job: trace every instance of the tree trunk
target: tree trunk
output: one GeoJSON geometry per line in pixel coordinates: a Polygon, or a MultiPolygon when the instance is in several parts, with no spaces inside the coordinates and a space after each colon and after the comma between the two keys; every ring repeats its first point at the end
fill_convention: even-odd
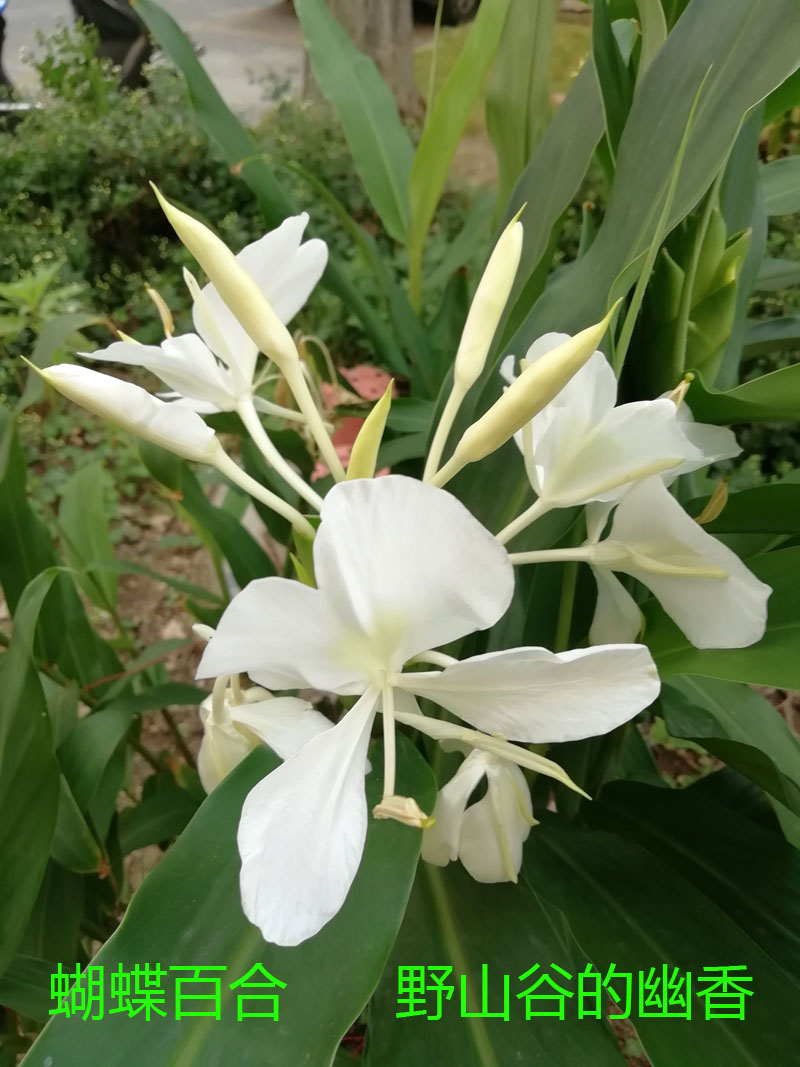
{"type": "MultiPolygon", "coordinates": [[[[413,27],[412,0],[327,0],[327,5],[358,48],[373,59],[391,90],[401,113],[411,115],[419,112],[421,103],[413,78],[413,27]]],[[[319,92],[306,54],[305,67],[305,95],[319,98],[319,92]]]]}

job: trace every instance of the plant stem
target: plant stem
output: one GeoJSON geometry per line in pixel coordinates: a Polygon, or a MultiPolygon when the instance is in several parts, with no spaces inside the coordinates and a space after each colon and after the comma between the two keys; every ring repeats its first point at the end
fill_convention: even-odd
{"type": "Polygon", "coordinates": [[[251,401],[245,401],[238,405],[237,411],[248,433],[268,463],[302,499],[317,511],[321,509],[322,499],[291,466],[281,454],[266,432],[251,401]]]}
{"type": "Polygon", "coordinates": [[[161,708],[161,714],[173,737],[181,753],[190,767],[196,769],[196,761],[187,744],[175,720],[167,708],[161,708]]]}
{"type": "Polygon", "coordinates": [[[276,494],[263,486],[237,465],[221,448],[214,455],[213,464],[218,470],[246,492],[288,520],[295,529],[304,536],[313,538],[315,534],[314,528],[302,514],[276,494]]]}
{"type": "Polygon", "coordinates": [[[314,401],[303,373],[301,361],[299,359],[294,362],[287,363],[281,367],[288,385],[319,449],[321,457],[336,481],[345,481],[345,472],[340,459],[326,430],[323,421],[314,401]]]}
{"type": "Polygon", "coordinates": [[[505,544],[539,518],[550,510],[549,506],[547,505],[539,498],[534,503],[496,535],[498,540],[503,544],[505,544]]]}
{"type": "Polygon", "coordinates": [[[466,394],[464,390],[454,383],[438,424],[430,447],[423,474],[423,481],[430,482],[437,473],[446,442],[456,416],[466,394]]]}

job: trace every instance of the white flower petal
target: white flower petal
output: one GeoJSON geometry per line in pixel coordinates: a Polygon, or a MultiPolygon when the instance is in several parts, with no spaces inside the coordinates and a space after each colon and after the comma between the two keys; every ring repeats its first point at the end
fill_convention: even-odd
{"type": "Polygon", "coordinates": [[[534,823],[529,787],[523,774],[518,767],[494,760],[488,769],[488,793],[479,801],[467,809],[464,816],[459,847],[459,859],[474,880],[484,883],[515,881],[522,864],[523,846],[534,823]]]}
{"type": "Polygon", "coordinates": [[[753,575],[735,553],[709,534],[683,510],[658,478],[652,478],[633,488],[625,497],[614,514],[609,539],[630,546],[656,560],[676,565],[721,567],[729,574],[726,579],[661,575],[644,571],[634,565],[615,565],[614,569],[633,575],[650,589],[693,645],[699,648],[725,648],[746,647],[760,640],[766,628],[767,601],[772,589],[753,575]]]}
{"type": "Polygon", "coordinates": [[[199,712],[205,729],[197,759],[197,768],[201,783],[206,793],[210,793],[257,745],[257,739],[244,734],[230,721],[218,723],[209,720],[210,708],[204,705],[199,712]]]}
{"type": "Polygon", "coordinates": [[[685,460],[699,467],[705,463],[703,456],[689,441],[676,420],[675,405],[667,399],[626,404],[608,411],[599,423],[581,433],[565,409],[561,409],[562,433],[556,433],[556,422],[535,449],[535,461],[539,471],[542,498],[554,507],[565,507],[589,502],[618,500],[633,481],[676,467],[685,460]]]}
{"type": "Polygon", "coordinates": [[[301,244],[303,234],[309,219],[307,212],[284,220],[279,227],[247,246],[236,257],[253,277],[283,323],[288,323],[305,304],[324,271],[328,257],[327,245],[321,239],[313,239],[301,244]]]}
{"type": "Polygon", "coordinates": [[[63,364],[50,367],[41,372],[43,378],[61,393],[80,405],[131,432],[185,458],[206,463],[219,446],[213,431],[194,411],[163,402],[135,384],[76,365],[63,364]]]}
{"type": "Polygon", "coordinates": [[[242,864],[240,882],[243,911],[268,942],[286,946],[297,945],[315,934],[339,911],[346,898],[361,861],[367,826],[367,808],[364,781],[364,768],[375,707],[375,694],[370,690],[334,728],[320,734],[253,788],[243,806],[238,836],[242,864]]]}
{"type": "Polygon", "coordinates": [[[450,781],[440,789],[433,812],[434,824],[423,832],[421,854],[425,861],[438,866],[444,866],[457,859],[462,822],[468,801],[475,788],[486,773],[486,765],[489,758],[485,754],[475,750],[463,761],[450,781]]]}
{"type": "Polygon", "coordinates": [[[333,728],[333,723],[306,701],[291,697],[281,697],[231,706],[229,710],[232,722],[246,727],[268,746],[284,761],[291,758],[306,744],[321,733],[333,728]]]}
{"type": "Polygon", "coordinates": [[[668,485],[681,474],[699,469],[719,460],[738,456],[742,451],[732,430],[726,427],[721,427],[695,422],[690,409],[685,401],[678,408],[677,418],[681,429],[688,440],[701,454],[701,460],[695,463],[689,458],[675,470],[667,472],[666,483],[668,485]]]}
{"type": "Polygon", "coordinates": [[[166,339],[160,347],[125,341],[114,342],[107,348],[90,353],[81,353],[82,357],[98,361],[111,362],[143,367],[160,378],[167,386],[181,396],[212,405],[217,410],[232,410],[235,404],[230,376],[217,362],[212,352],[195,333],[166,339]]]}
{"type": "Polygon", "coordinates": [[[214,635],[206,647],[198,668],[197,678],[205,678],[244,672],[267,689],[285,689],[312,686],[320,689],[362,693],[365,685],[353,668],[332,658],[341,637],[341,625],[328,609],[321,593],[298,582],[278,577],[255,580],[234,597],[224,612],[214,635]]]}
{"type": "Polygon", "coordinates": [[[590,641],[593,645],[635,642],[642,627],[642,614],[635,600],[613,573],[593,567],[592,572],[596,581],[598,594],[595,611],[589,634],[590,641]]]}
{"type": "Polygon", "coordinates": [[[451,494],[410,478],[392,475],[377,479],[364,479],[336,484],[326,496],[322,510],[322,523],[314,544],[315,570],[319,586],[337,616],[368,636],[374,655],[395,671],[412,655],[492,625],[507,609],[513,593],[513,570],[504,547],[451,494]]]}
{"type": "Polygon", "coordinates": [[[653,702],[660,690],[659,677],[648,649],[639,644],[568,651],[556,654],[542,648],[521,648],[483,654],[447,667],[443,671],[403,675],[404,688],[432,700],[487,734],[498,733],[511,740],[535,743],[575,740],[603,734],[626,722],[653,702]]]}

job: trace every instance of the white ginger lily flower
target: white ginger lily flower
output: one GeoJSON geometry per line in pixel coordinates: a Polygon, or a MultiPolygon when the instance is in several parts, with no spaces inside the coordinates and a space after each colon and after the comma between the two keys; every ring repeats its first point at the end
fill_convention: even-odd
{"type": "MultiPolygon", "coordinates": [[[[435,672],[402,673],[403,665],[413,658],[450,661],[425,651],[493,625],[507,609],[513,594],[513,571],[506,551],[457,499],[446,492],[402,476],[339,483],[326,495],[313,551],[318,590],[287,579],[272,577],[254,581],[229,604],[199,666],[199,678],[244,672],[269,689],[312,687],[359,698],[334,727],[320,734],[252,789],[244,803],[238,836],[242,863],[240,882],[244,912],[270,942],[294,946],[316,933],[341,908],[359,866],[368,825],[363,771],[373,721],[379,709],[384,718],[384,799],[375,814],[409,820],[406,798],[395,797],[394,722],[404,714],[395,702],[409,692],[428,696],[480,729],[531,742],[576,739],[614,728],[651,703],[660,687],[650,653],[642,646],[587,650],[557,656],[540,649],[519,649],[476,657],[435,672]]],[[[487,746],[511,745],[486,737],[487,746]]],[[[426,825],[421,811],[416,825],[426,825]]]]}
{"type": "Polygon", "coordinates": [[[283,760],[290,758],[311,739],[334,725],[307,701],[293,697],[275,698],[263,687],[252,687],[238,693],[228,686],[228,678],[217,679],[213,693],[200,704],[200,716],[204,731],[197,762],[199,776],[204,789],[208,794],[256,747],[265,743],[283,760]]]}
{"type": "Polygon", "coordinates": [[[578,560],[590,563],[598,585],[598,599],[589,638],[594,642],[613,642],[634,640],[641,628],[641,613],[633,598],[611,571],[631,575],[647,587],[695,648],[734,648],[750,646],[761,639],[766,629],[767,601],[773,589],[755,577],[734,552],[705,531],[675,500],[660,477],[651,477],[632,487],[616,508],[607,538],[599,541],[613,505],[592,504],[587,509],[588,541],[580,547],[516,553],[510,556],[515,564],[578,560]]]}
{"type": "Polygon", "coordinates": [[[651,478],[632,488],[616,509],[607,539],[597,543],[609,511],[603,515],[600,506],[590,520],[591,562],[598,587],[598,599],[589,639],[599,642],[635,639],[642,623],[638,605],[611,571],[629,574],[643,583],[659,601],[664,610],[696,648],[739,648],[754,644],[764,636],[771,587],[757,579],[733,551],[705,531],[679,504],[659,478],[651,478]]]}
{"type": "MultiPolygon", "coordinates": [[[[664,471],[673,479],[680,473],[696,470],[716,460],[736,455],[741,451],[731,430],[693,423],[689,410],[666,396],[655,400],[632,402],[615,407],[618,385],[612,368],[602,352],[596,351],[559,394],[514,437],[524,457],[527,475],[538,498],[535,504],[502,531],[499,538],[505,543],[536,518],[551,509],[580,505],[594,501],[617,502],[634,482],[664,471]]],[[[540,337],[527,352],[526,364],[534,363],[569,338],[567,334],[551,333],[540,337]]],[[[501,366],[501,374],[510,384],[514,379],[514,357],[508,356],[501,366]]]]}
{"type": "Polygon", "coordinates": [[[441,867],[458,858],[474,880],[486,883],[509,881],[516,882],[522,862],[523,845],[536,821],[533,816],[529,787],[523,773],[517,765],[493,754],[477,749],[469,753],[452,778],[439,792],[433,814],[435,824],[424,831],[421,852],[423,860],[441,867]],[[471,796],[484,776],[487,782],[487,793],[477,802],[468,806],[471,796]]]}
{"type": "MultiPolygon", "coordinates": [[[[141,366],[155,374],[173,391],[167,397],[202,414],[237,410],[243,401],[249,402],[253,398],[258,348],[220,297],[215,286],[209,282],[201,289],[191,274],[186,270],[184,274],[193,299],[192,317],[197,333],[168,337],[158,346],[140,344],[132,340],[116,341],[103,350],[80,354],[87,359],[141,366]]],[[[282,323],[288,323],[305,304],[327,265],[327,247],[322,240],[314,239],[301,243],[309,215],[305,213],[287,219],[278,227],[244,248],[236,258],[252,277],[282,323]]],[[[256,407],[269,411],[274,407],[256,397],[256,407]]]]}

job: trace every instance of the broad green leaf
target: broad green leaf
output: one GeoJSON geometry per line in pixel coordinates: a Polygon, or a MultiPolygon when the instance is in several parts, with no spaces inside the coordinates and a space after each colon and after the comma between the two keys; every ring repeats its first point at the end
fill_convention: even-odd
{"type": "Polygon", "coordinates": [[[115,575],[111,571],[81,573],[88,564],[113,558],[114,553],[105,506],[105,493],[108,477],[101,462],[80,468],[70,476],[61,493],[58,519],[63,549],[70,564],[79,572],[78,581],[86,595],[99,607],[108,610],[117,607],[117,583],[115,575]]]}
{"type": "MultiPolygon", "coordinates": [[[[628,836],[687,878],[762,947],[788,976],[787,985],[800,986],[800,854],[785,845],[775,833],[702,796],[695,786],[680,790],[662,790],[636,784],[616,783],[605,789],[599,802],[588,810],[590,824],[628,836]],[[764,887],[769,885],[769,907],[764,907],[764,887]]],[[[753,1006],[760,991],[754,982],[753,1006]]]]}
{"type": "Polygon", "coordinates": [[[136,849],[165,841],[182,833],[198,808],[198,801],[186,790],[179,787],[171,773],[161,772],[148,778],[144,785],[142,801],[136,806],[122,810],[119,817],[119,835],[121,852],[126,854],[136,849]]]}
{"type": "Polygon", "coordinates": [[[409,266],[409,288],[412,307],[419,307],[423,246],[444,186],[452,160],[473,106],[497,51],[511,0],[483,0],[465,43],[426,120],[425,126],[413,160],[408,181],[408,196],[410,205],[409,266]]]}
{"type": "Polygon", "coordinates": [[[637,0],[637,5],[642,41],[637,74],[637,83],[641,79],[666,39],[668,31],[664,11],[661,0],[637,0]]]}
{"type": "Polygon", "coordinates": [[[371,201],[389,234],[400,242],[407,242],[410,223],[407,183],[414,153],[411,142],[398,114],[393,97],[372,59],[358,50],[323,0],[295,0],[295,8],[301,23],[305,44],[316,79],[323,94],[335,109],[341,121],[355,167],[371,201]]]}
{"type": "Polygon", "coordinates": [[[118,710],[112,707],[92,714],[82,719],[59,747],[57,755],[63,772],[70,786],[72,794],[81,810],[87,810],[101,783],[105,769],[119,747],[125,742],[134,713],[122,708],[118,710]]]}
{"type": "MultiPolygon", "coordinates": [[[[241,178],[255,195],[268,226],[277,227],[289,216],[297,213],[298,208],[276,180],[269,165],[258,151],[255,142],[226,104],[198,60],[193,42],[188,39],[174,19],[154,0],[134,0],[134,6],[155,39],[185,78],[190,98],[201,126],[222,151],[229,165],[241,168],[241,178]]],[[[322,282],[350,308],[360,321],[378,350],[391,366],[395,355],[400,358],[394,338],[369,303],[351,282],[337,263],[329,261],[322,282]]]]}
{"type": "Polygon", "coordinates": [[[795,420],[800,417],[800,364],[795,364],[746,382],[727,391],[718,391],[705,383],[701,374],[695,374],[687,399],[693,414],[698,421],[720,425],[727,425],[738,422],[795,420]]]}
{"type": "Polygon", "coordinates": [[[73,967],[82,951],[79,945],[79,926],[84,913],[86,877],[67,870],[51,859],[48,863],[35,898],[25,932],[19,947],[19,952],[26,955],[49,960],[73,967]]]}
{"type": "MultiPolygon", "coordinates": [[[[527,286],[548,249],[553,229],[573,198],[585,176],[598,142],[604,131],[603,108],[593,64],[590,57],[585,62],[515,186],[501,226],[507,224],[525,203],[530,205],[523,218],[524,237],[522,254],[515,284],[508,305],[506,333],[515,329],[530,310],[530,299],[527,295],[527,286]]],[[[515,354],[523,354],[521,346],[515,354]]]]}
{"type": "Polygon", "coordinates": [[[102,710],[112,710],[118,714],[132,715],[175,705],[197,705],[209,695],[208,691],[187,683],[168,682],[152,687],[140,693],[128,694],[117,696],[102,710]]]}
{"type": "MultiPolygon", "coordinates": [[[[134,896],[121,925],[92,962],[109,971],[147,961],[169,966],[223,966],[221,1018],[174,1018],[174,975],[168,975],[168,1018],[154,1017],[147,1025],[131,1026],[129,1019],[114,1014],[84,1027],[62,1017],[53,1018],[28,1054],[31,1065],[53,1056],[55,1062],[113,1062],[116,1067],[138,1067],[142,1063],[182,1065],[251,1061],[254,1047],[264,1063],[314,1067],[330,1063],[344,1033],[358,1016],[378,982],[404,912],[417,861],[420,833],[391,821],[370,821],[363,862],[343,909],[320,933],[294,949],[268,945],[244,918],[239,901],[236,831],[242,802],[252,786],[277,765],[274,755],[260,747],[211,794],[180,838],[134,896]],[[237,1020],[236,993],[228,987],[258,963],[287,986],[280,991],[280,1025],[268,1019],[237,1020]]],[[[433,804],[432,776],[412,745],[400,743],[398,792],[414,796],[427,811],[433,804]]],[[[368,803],[371,808],[380,795],[379,774],[374,771],[368,777],[368,803]]],[[[373,768],[382,765],[379,748],[371,754],[373,768]]]]}
{"type": "Polygon", "coordinates": [[[180,578],[157,571],[142,564],[127,560],[108,560],[103,562],[93,562],[85,568],[89,573],[134,574],[141,575],[152,578],[182,593],[195,599],[223,606],[226,601],[217,593],[180,578]]]}
{"type": "MultiPolygon", "coordinates": [[[[481,190],[475,197],[474,201],[464,217],[462,227],[452,241],[448,242],[442,250],[442,257],[425,277],[423,289],[435,289],[446,284],[461,267],[469,264],[488,252],[491,220],[496,197],[492,190],[481,190]]],[[[450,362],[452,362],[455,352],[455,346],[450,354],[450,362]]]]}
{"type": "Polygon", "coordinates": [[[56,969],[55,965],[44,960],[24,955],[15,955],[5,972],[0,977],[0,1003],[14,1012],[41,1022],[46,1022],[52,1003],[50,996],[50,976],[56,969]]]}
{"type": "Polygon", "coordinates": [[[51,851],[52,858],[66,869],[80,873],[91,873],[97,871],[102,855],[101,851],[93,834],[85,820],[65,778],[61,774],[60,783],[60,793],[57,818],[51,851]]]}
{"type": "Polygon", "coordinates": [[[759,578],[774,589],[768,603],[767,631],[761,641],[747,648],[731,649],[696,649],[652,599],[643,608],[646,617],[645,640],[653,655],[662,678],[687,674],[795,689],[800,688],[800,661],[795,653],[800,639],[800,546],[770,552],[746,561],[748,568],[759,578]]]}
{"type": "Polygon", "coordinates": [[[765,206],[769,215],[781,215],[794,213],[800,211],[800,158],[793,155],[774,161],[763,166],[760,171],[760,183],[765,206]]]}
{"type": "Polygon", "coordinates": [[[762,260],[755,283],[755,289],[759,291],[773,291],[792,287],[800,283],[800,260],[775,258],[770,257],[762,260]]]}
{"type": "Polygon", "coordinates": [[[800,7],[792,0],[765,0],[756,6],[749,0],[728,0],[722,21],[715,4],[692,0],[652,62],[637,90],[619,147],[615,177],[603,223],[589,251],[546,290],[515,337],[511,351],[522,351],[539,335],[549,330],[575,331],[601,319],[613,284],[618,279],[634,283],[638,259],[645,253],[654,235],[691,108],[703,85],[668,222],[669,230],[697,204],[724,162],[746,113],[795,69],[800,48],[800,7]]]}
{"type": "Polygon", "coordinates": [[[19,602],[14,632],[7,651],[0,662],[0,692],[2,696],[2,713],[0,717],[0,847],[0,974],[19,945],[43,875],[54,833],[59,802],[59,772],[53,752],[50,723],[45,700],[30,658],[37,618],[50,585],[40,582],[37,587],[27,591],[19,602]]]}
{"type": "Polygon", "coordinates": [[[782,84],[770,93],[765,103],[764,123],[768,124],[773,122],[787,112],[800,105],[800,66],[782,84]]]}
{"type": "Polygon", "coordinates": [[[633,97],[633,85],[627,62],[621,53],[618,42],[613,31],[607,0],[594,0],[592,23],[592,53],[603,104],[608,142],[613,160],[615,159],[633,97]]]}
{"type": "MultiPolygon", "coordinates": [[[[103,321],[95,315],[82,312],[66,312],[54,316],[43,323],[29,358],[36,367],[45,368],[52,364],[62,348],[69,346],[75,348],[79,338],[74,336],[86,327],[99,324],[103,321]]],[[[22,394],[14,408],[14,417],[31,406],[40,402],[45,393],[44,382],[38,374],[29,373],[22,394]]]]}
{"type": "MultiPolygon", "coordinates": [[[[540,1067],[581,1064],[597,1067],[622,1067],[624,1061],[609,1031],[599,1020],[577,1019],[577,1009],[570,1003],[565,1020],[543,1017],[525,1021],[525,1003],[516,995],[532,981],[518,981],[535,963],[547,969],[554,962],[574,977],[587,963],[557,908],[545,907],[527,883],[487,885],[475,882],[457,862],[443,869],[422,863],[405,919],[381,983],[370,1007],[367,1028],[368,1041],[365,1067],[407,1067],[435,1063],[483,1067],[502,1067],[516,1063],[540,1067]],[[396,1018],[405,1009],[397,989],[400,967],[452,967],[444,982],[453,992],[442,1004],[441,1019],[433,1022],[420,1015],[396,1018]],[[479,1013],[485,989],[487,1011],[501,1013],[497,1018],[461,1017],[464,1010],[479,1013]],[[505,1014],[504,976],[509,976],[507,1018],[505,1014]]],[[[436,1014],[431,997],[430,1015],[436,1014]]],[[[564,983],[555,971],[552,977],[564,983]]]]}
{"type": "MultiPolygon", "coordinates": [[[[631,1019],[653,1067],[725,1062],[729,1067],[766,1067],[792,1059],[793,1036],[778,1022],[792,1012],[798,990],[781,966],[762,946],[756,932],[742,930],[732,909],[730,914],[690,879],[682,861],[679,870],[664,863],[657,855],[618,834],[599,830],[581,831],[548,824],[531,833],[524,862],[525,874],[540,894],[562,910],[579,945],[603,975],[610,967],[633,976],[631,1019]],[[746,998],[746,1023],[736,1019],[704,1019],[703,1002],[697,999],[697,977],[705,966],[740,964],[753,979],[754,996],[746,998]],[[692,973],[695,981],[690,997],[691,1019],[641,1016],[638,973],[661,978],[663,965],[692,973]]],[[[713,841],[714,826],[706,827],[697,816],[698,823],[713,841]]],[[[732,882],[738,878],[738,863],[727,873],[732,882]]],[[[640,792],[644,787],[630,784],[624,788],[640,792]]]]}
{"type": "MultiPolygon", "coordinates": [[[[800,533],[800,484],[787,482],[759,486],[731,494],[722,512],[717,518],[703,525],[705,531],[712,534],[745,533],[800,533]]],[[[706,497],[691,501],[685,507],[692,516],[698,516],[710,498],[706,497]]]]}
{"type": "Polygon", "coordinates": [[[552,116],[548,78],[555,12],[555,0],[512,0],[488,86],[486,100],[486,126],[497,156],[499,175],[496,203],[498,211],[502,211],[509,200],[514,186],[536,147],[540,142],[552,116]]]}
{"type": "Polygon", "coordinates": [[[777,351],[800,348],[800,317],[787,315],[778,318],[749,322],[744,341],[744,355],[751,357],[770,354],[777,351]]]}
{"type": "Polygon", "coordinates": [[[660,704],[668,731],[673,737],[694,741],[757,784],[777,800],[800,816],[800,743],[776,709],[765,699],[747,686],[715,679],[687,676],[673,678],[662,689],[660,704]]]}

